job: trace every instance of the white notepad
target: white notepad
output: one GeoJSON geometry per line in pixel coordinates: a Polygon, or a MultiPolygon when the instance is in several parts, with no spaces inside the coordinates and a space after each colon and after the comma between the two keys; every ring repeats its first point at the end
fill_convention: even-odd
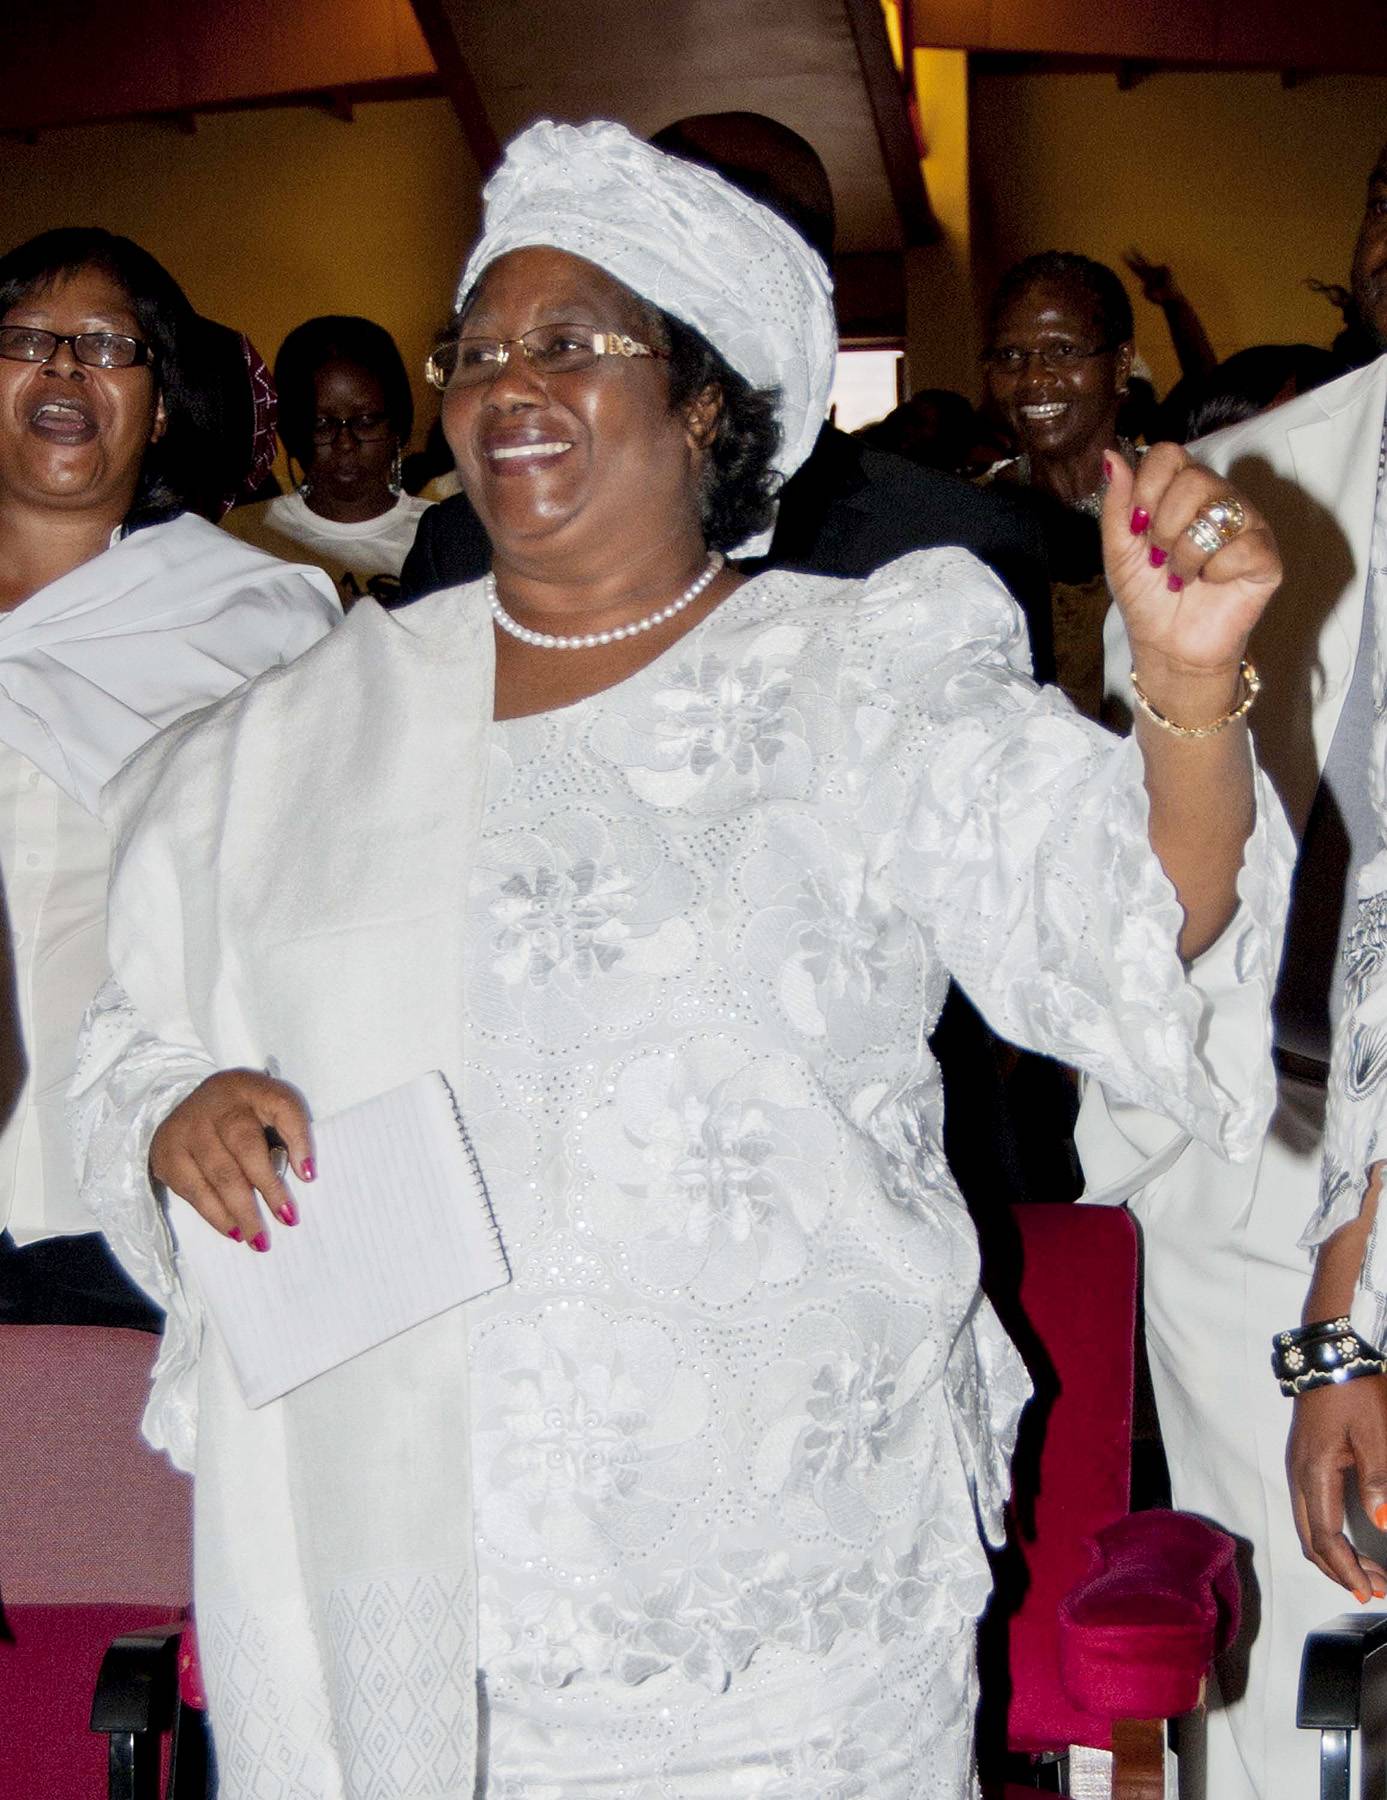
{"type": "Polygon", "coordinates": [[[437,1070],[313,1124],[317,1180],[305,1185],[288,1170],[285,1180],[301,1215],[298,1226],[287,1228],[266,1214],[272,1249],[261,1255],[222,1236],[190,1206],[171,1196],[168,1208],[181,1252],[224,1344],[248,1407],[257,1407],[412,1326],[509,1282],[510,1272],[479,1167],[446,1080],[437,1070]]]}

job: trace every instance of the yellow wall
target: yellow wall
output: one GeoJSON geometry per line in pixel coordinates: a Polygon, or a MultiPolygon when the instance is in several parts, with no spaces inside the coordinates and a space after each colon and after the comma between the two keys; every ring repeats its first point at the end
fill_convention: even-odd
{"type": "Polygon", "coordinates": [[[931,206],[942,232],[938,243],[906,251],[907,332],[906,355],[908,389],[943,386],[971,392],[978,349],[972,295],[972,260],[969,191],[969,95],[967,57],[962,51],[916,50],[913,59],[915,88],[925,152],[922,166],[931,206]]]}
{"type": "MultiPolygon", "coordinates": [[[[910,383],[977,390],[967,260],[979,302],[1005,263],[1040,248],[1077,248],[1118,266],[1127,243],[1173,264],[1223,355],[1250,343],[1299,339],[1327,344],[1338,316],[1302,285],[1305,275],[1345,280],[1368,170],[1387,129],[1387,78],[1322,78],[1288,91],[1267,75],[1159,75],[1122,94],[1111,75],[973,76],[970,105],[955,55],[923,56],[922,119],[933,154],[925,169],[949,234],[943,246],[908,256],[910,383]],[[965,127],[971,147],[972,182],[965,182],[958,142],[965,127]]],[[[377,319],[395,334],[412,372],[420,369],[477,218],[477,173],[446,100],[360,104],[350,125],[307,106],[200,117],[194,137],[155,123],[44,131],[35,147],[6,144],[0,196],[0,248],[54,224],[96,222],[132,235],[168,264],[201,310],[247,330],[269,358],[290,326],[319,311],[355,311],[377,319]]],[[[1164,389],[1176,374],[1163,324],[1132,285],[1140,345],[1164,389]]],[[[420,374],[418,442],[435,410],[420,374]]]]}
{"type": "Polygon", "coordinates": [[[384,324],[397,339],[413,379],[418,414],[416,444],[436,411],[420,371],[438,326],[449,313],[454,282],[477,217],[478,177],[449,104],[441,99],[359,104],[351,124],[308,106],[202,116],[192,137],[160,124],[132,123],[43,132],[36,146],[6,145],[0,196],[0,249],[57,224],[98,224],[133,237],[168,266],[200,311],[248,332],[268,361],[291,326],[324,311],[361,313],[384,324]]]}
{"type": "Polygon", "coordinates": [[[1158,74],[1123,94],[1112,75],[974,75],[971,110],[975,270],[983,299],[1000,269],[1018,257],[1048,248],[1076,249],[1113,265],[1127,279],[1137,313],[1138,343],[1163,391],[1178,373],[1163,322],[1121,265],[1121,251],[1132,243],[1156,261],[1170,261],[1221,355],[1261,342],[1294,341],[1328,344],[1338,327],[1338,312],[1303,286],[1306,276],[1346,283],[1370,168],[1387,132],[1387,78],[1325,77],[1286,90],[1276,75],[1158,74]]]}

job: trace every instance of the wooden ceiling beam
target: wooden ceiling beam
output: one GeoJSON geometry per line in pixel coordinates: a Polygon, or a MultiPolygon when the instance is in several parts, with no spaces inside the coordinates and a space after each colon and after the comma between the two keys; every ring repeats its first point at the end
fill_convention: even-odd
{"type": "Polygon", "coordinates": [[[501,160],[501,147],[473,74],[451,25],[445,0],[410,0],[412,9],[472,155],[483,178],[487,178],[501,160]]]}
{"type": "Polygon", "coordinates": [[[843,0],[875,124],[885,170],[907,248],[937,243],[943,234],[931,206],[910,113],[908,82],[896,69],[879,0],[843,0]]]}

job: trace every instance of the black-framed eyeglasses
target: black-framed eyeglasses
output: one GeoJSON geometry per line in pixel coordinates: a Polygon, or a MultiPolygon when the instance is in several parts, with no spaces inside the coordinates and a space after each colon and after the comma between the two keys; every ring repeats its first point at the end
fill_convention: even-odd
{"type": "Polygon", "coordinates": [[[1090,349],[1062,339],[1052,343],[1031,348],[1009,345],[993,347],[984,352],[981,361],[990,369],[1005,373],[1020,374],[1034,358],[1046,372],[1057,373],[1078,363],[1107,354],[1118,347],[1110,342],[1090,349]]]}
{"type": "Polygon", "coordinates": [[[62,334],[38,328],[16,325],[0,326],[0,358],[34,364],[44,364],[51,360],[61,344],[68,345],[76,361],[86,366],[107,369],[123,368],[150,363],[154,360],[154,351],[147,341],[125,334],[102,331],[62,334]]]}
{"type": "Polygon", "coordinates": [[[331,444],[341,430],[346,430],[357,443],[380,441],[392,435],[393,427],[389,415],[384,412],[364,412],[351,416],[317,415],[313,422],[311,435],[314,443],[323,446],[331,444]]]}
{"type": "Polygon", "coordinates": [[[433,351],[426,364],[426,378],[439,391],[450,385],[480,385],[492,379],[508,364],[513,348],[518,347],[531,368],[542,376],[578,372],[593,367],[604,356],[665,359],[668,353],[640,342],[623,333],[600,331],[591,327],[565,323],[541,325],[513,339],[461,336],[444,340],[433,351]]]}

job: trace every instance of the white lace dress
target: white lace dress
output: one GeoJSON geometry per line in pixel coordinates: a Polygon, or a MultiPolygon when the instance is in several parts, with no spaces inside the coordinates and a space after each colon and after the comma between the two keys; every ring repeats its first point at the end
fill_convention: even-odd
{"type": "Polygon", "coordinates": [[[1218,1128],[1181,1033],[1173,899],[1147,851],[1135,759],[1007,667],[1020,652],[1014,620],[954,557],[853,594],[830,582],[769,577],[745,588],[662,659],[619,687],[558,713],[497,728],[467,921],[476,1058],[464,1108],[481,1130],[516,1282],[476,1307],[472,1338],[473,1452],[481,1634],[496,1795],[960,1797],[970,1791],[972,1626],[989,1590],[971,1493],[993,1526],[1026,1378],[978,1294],[975,1237],[941,1160],[938,1077],[924,1042],[953,967],[1004,1031],[1155,1089],[1218,1128]]]}
{"type": "MultiPolygon", "coordinates": [[[[1090,1070],[1235,1156],[1256,1141],[1259,1107],[1213,1088],[1193,1042],[1199,1011],[1174,950],[1181,912],[1148,846],[1139,756],[1028,680],[1020,615],[977,563],[951,550],[908,557],[862,585],[771,572],[746,585],[646,670],[577,706],[491,730],[484,816],[463,917],[470,1055],[460,1086],[515,1278],[469,1309],[471,1451],[484,1795],[504,1800],[962,1800],[972,1793],[973,1627],[990,1587],[978,1529],[997,1526],[1026,1375],[978,1290],[975,1234],[941,1157],[941,1090],[926,1040],[952,970],[1002,1033],[1090,1070]]],[[[1263,821],[1242,876],[1245,967],[1275,968],[1284,866],[1263,821]]]]}

